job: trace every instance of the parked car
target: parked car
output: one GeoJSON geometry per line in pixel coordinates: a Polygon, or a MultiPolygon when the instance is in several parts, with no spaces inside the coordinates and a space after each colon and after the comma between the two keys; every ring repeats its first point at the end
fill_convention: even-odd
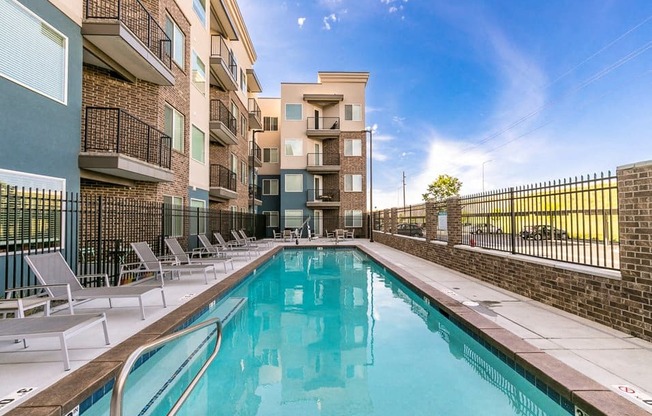
{"type": "Polygon", "coordinates": [[[501,228],[489,223],[485,223],[481,224],[473,225],[470,228],[470,233],[477,234],[481,234],[485,233],[492,234],[502,234],[503,232],[501,228]]]}
{"type": "Polygon", "coordinates": [[[403,223],[397,225],[397,234],[402,235],[412,236],[419,237],[424,237],[424,230],[419,226],[415,224],[403,223]]]}
{"type": "Polygon", "coordinates": [[[521,231],[520,236],[525,239],[533,239],[537,240],[546,239],[560,239],[564,240],[569,238],[565,230],[548,225],[534,225],[536,226],[527,227],[521,231]]]}

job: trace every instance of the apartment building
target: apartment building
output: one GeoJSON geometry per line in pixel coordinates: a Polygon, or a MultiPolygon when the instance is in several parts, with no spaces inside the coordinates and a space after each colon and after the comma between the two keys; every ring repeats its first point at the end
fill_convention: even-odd
{"type": "Polygon", "coordinates": [[[263,162],[258,172],[258,183],[262,189],[262,204],[261,211],[267,215],[268,236],[274,230],[301,228],[304,224],[309,225],[315,236],[322,236],[333,229],[342,228],[354,231],[356,235],[365,235],[367,207],[366,170],[365,89],[369,76],[368,72],[319,72],[317,83],[282,83],[281,88],[281,98],[260,98],[264,132],[258,135],[258,145],[262,148],[263,162]]]}

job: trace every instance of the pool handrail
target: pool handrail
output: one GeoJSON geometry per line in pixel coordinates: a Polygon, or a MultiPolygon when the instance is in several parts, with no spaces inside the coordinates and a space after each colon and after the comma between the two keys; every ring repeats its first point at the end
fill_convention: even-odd
{"type": "Polygon", "coordinates": [[[222,324],[220,318],[213,318],[165,336],[145,344],[135,350],[130,355],[123,365],[118,375],[115,380],[110,405],[110,416],[123,416],[123,397],[125,384],[133,366],[140,356],[146,353],[161,347],[170,342],[208,326],[215,325],[217,330],[215,346],[211,354],[176,402],[168,414],[168,416],[176,415],[179,410],[216,356],[220,348],[222,337],[222,324]]]}

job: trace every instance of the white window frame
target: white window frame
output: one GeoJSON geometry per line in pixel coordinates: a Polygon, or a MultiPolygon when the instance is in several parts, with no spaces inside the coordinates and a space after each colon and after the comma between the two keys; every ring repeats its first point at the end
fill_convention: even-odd
{"type": "Polygon", "coordinates": [[[191,156],[192,160],[200,163],[205,164],[206,158],[206,136],[203,131],[193,124],[191,131],[191,156]],[[201,152],[200,159],[195,157],[195,152],[197,149],[198,143],[195,143],[195,131],[201,134],[201,152]]]}
{"type": "Polygon", "coordinates": [[[263,119],[263,129],[266,131],[278,131],[278,117],[264,116],[263,119]]]}
{"type": "Polygon", "coordinates": [[[164,115],[165,133],[169,135],[172,139],[172,148],[180,153],[184,153],[184,140],[185,120],[185,116],[167,103],[164,104],[164,115]],[[169,127],[172,130],[167,132],[168,128],[167,110],[170,110],[172,117],[170,121],[172,125],[169,127]],[[180,129],[180,132],[177,130],[180,129]]]}
{"type": "Polygon", "coordinates": [[[240,182],[245,185],[247,184],[247,170],[248,172],[247,164],[246,162],[241,160],[240,163],[240,182]]]}
{"type": "Polygon", "coordinates": [[[268,196],[271,195],[278,195],[279,193],[279,180],[277,179],[263,179],[262,182],[262,195],[268,196]],[[268,192],[266,194],[265,190],[266,188],[265,184],[267,183],[268,192]]]}
{"type": "Polygon", "coordinates": [[[206,212],[207,204],[205,200],[192,198],[191,197],[190,202],[191,211],[190,220],[191,235],[192,233],[193,227],[197,224],[197,220],[195,214],[197,208],[200,208],[201,216],[199,223],[199,229],[193,234],[206,234],[207,228],[207,221],[206,212]]]}
{"type": "Polygon", "coordinates": [[[263,211],[262,214],[265,215],[266,219],[266,227],[269,228],[278,228],[280,223],[279,218],[279,212],[277,211],[263,211]]]}
{"type": "Polygon", "coordinates": [[[205,96],[206,90],[206,66],[197,53],[193,48],[192,53],[192,57],[191,81],[194,86],[205,96]]]}
{"type": "Polygon", "coordinates": [[[362,192],[362,174],[345,174],[344,177],[344,192],[362,192]],[[359,187],[355,186],[359,184],[359,187]]]}
{"type": "Polygon", "coordinates": [[[193,9],[198,18],[204,27],[206,26],[206,0],[193,0],[193,9]],[[205,4],[200,4],[203,2],[205,4]]]}
{"type": "Polygon", "coordinates": [[[303,220],[303,210],[299,209],[286,209],[284,212],[284,227],[294,229],[301,227],[303,220]]]}
{"type": "Polygon", "coordinates": [[[166,33],[168,26],[168,21],[171,25],[172,33],[167,33],[171,40],[170,54],[172,61],[179,66],[182,70],[185,69],[185,35],[172,17],[166,14],[166,20],[165,25],[166,33]],[[181,45],[181,51],[178,52],[177,45],[181,45]]]}
{"type": "Polygon", "coordinates": [[[362,105],[360,104],[345,104],[345,120],[348,121],[362,121],[362,105]],[[350,118],[348,117],[348,113],[347,108],[350,108],[350,118]]]}
{"type": "Polygon", "coordinates": [[[284,191],[287,193],[294,193],[303,192],[303,174],[285,174],[284,177],[284,191]],[[288,187],[290,180],[291,179],[295,180],[298,179],[300,180],[299,187],[288,187]]]}
{"type": "Polygon", "coordinates": [[[363,219],[362,214],[362,210],[345,210],[344,221],[344,228],[360,228],[364,225],[362,223],[363,219]]]}
{"type": "Polygon", "coordinates": [[[344,156],[362,156],[362,139],[344,139],[344,156]],[[357,144],[357,146],[354,145],[357,144]]]}
{"type": "Polygon", "coordinates": [[[299,121],[303,120],[303,105],[300,103],[286,103],[285,106],[285,120],[288,121],[299,121]],[[298,118],[292,117],[294,118],[289,118],[288,115],[288,109],[291,107],[298,107],[300,111],[299,117],[298,118]]]}
{"type": "MultiPolygon", "coordinates": [[[[28,30],[32,30],[29,35],[44,36],[43,30],[46,29],[52,32],[50,36],[57,36],[62,44],[61,49],[60,62],[56,63],[57,57],[50,56],[40,47],[21,49],[14,53],[10,53],[6,57],[3,52],[2,61],[5,65],[0,65],[0,76],[43,96],[67,106],[68,90],[68,75],[69,41],[68,37],[16,0],[5,0],[3,8],[9,15],[10,27],[5,29],[12,35],[23,38],[28,30]],[[55,72],[51,69],[59,65],[60,74],[63,79],[62,85],[58,85],[55,91],[48,92],[43,88],[48,81],[43,71],[55,72]],[[36,22],[39,26],[31,25],[26,21],[11,19],[10,8],[12,4],[19,7],[19,11],[24,13],[23,17],[36,22]],[[20,54],[20,61],[23,65],[11,74],[6,72],[11,69],[8,65],[16,54],[20,54]],[[24,69],[28,66],[35,69],[32,72],[24,69]],[[14,30],[14,25],[20,26],[20,31],[14,30]],[[45,58],[54,58],[52,61],[45,58]],[[2,70],[3,66],[7,69],[2,70]]],[[[4,38],[0,40],[5,47],[11,48],[11,42],[4,38]]],[[[49,47],[54,42],[51,38],[45,45],[49,47]]]]}
{"type": "Polygon", "coordinates": [[[238,156],[233,153],[231,153],[230,162],[230,170],[237,175],[238,167],[238,156]]]}
{"type": "Polygon", "coordinates": [[[285,156],[293,157],[298,156],[303,156],[303,139],[289,138],[284,140],[284,146],[285,156]],[[287,151],[290,150],[290,152],[287,151]]]}
{"type": "Polygon", "coordinates": [[[273,148],[263,148],[263,162],[266,163],[274,163],[278,164],[279,162],[279,149],[275,147],[273,148]],[[267,150],[267,155],[268,157],[266,159],[266,152],[267,150]]]}
{"type": "Polygon", "coordinates": [[[165,212],[165,216],[164,221],[170,221],[170,226],[171,230],[170,237],[179,237],[183,236],[183,221],[184,217],[182,213],[183,209],[183,197],[170,195],[164,195],[164,205],[169,206],[172,210],[169,212],[165,212]]]}

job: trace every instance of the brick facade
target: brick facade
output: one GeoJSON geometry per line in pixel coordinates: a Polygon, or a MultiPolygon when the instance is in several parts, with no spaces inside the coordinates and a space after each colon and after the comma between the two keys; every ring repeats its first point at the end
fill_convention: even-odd
{"type": "MultiPolygon", "coordinates": [[[[642,163],[619,168],[617,173],[618,183],[621,273],[566,264],[544,259],[539,259],[458,245],[462,240],[460,199],[452,198],[447,201],[448,219],[448,243],[432,242],[380,232],[373,233],[375,241],[417,256],[559,309],[652,342],[652,300],[649,295],[652,288],[652,163],[642,163]]],[[[427,224],[437,224],[436,210],[427,210],[427,224]]],[[[385,210],[385,227],[389,210],[385,210]]]]}

